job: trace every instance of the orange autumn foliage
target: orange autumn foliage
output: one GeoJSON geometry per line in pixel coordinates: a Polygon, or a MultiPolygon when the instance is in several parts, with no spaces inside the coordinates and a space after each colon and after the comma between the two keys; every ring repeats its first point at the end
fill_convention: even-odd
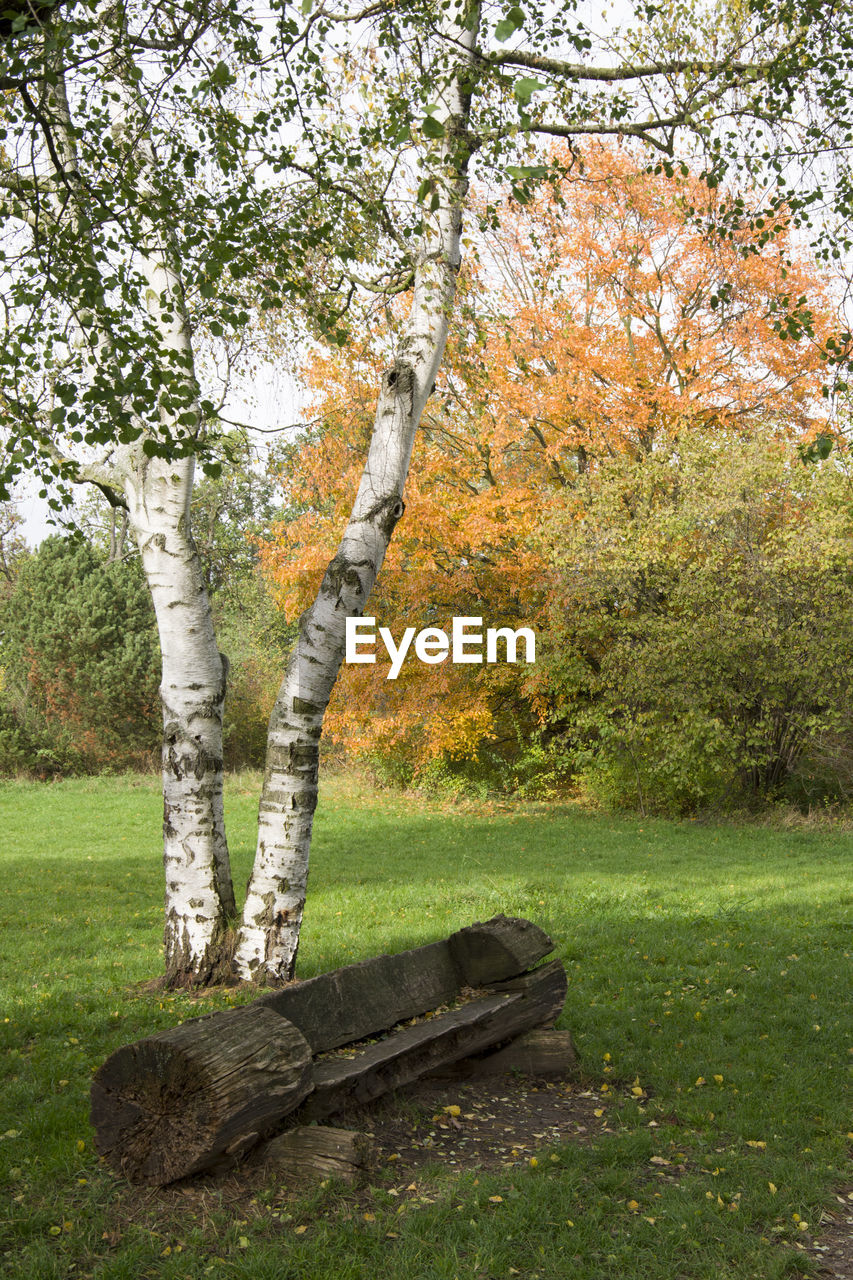
{"type": "MultiPolygon", "coordinates": [[[[449,627],[453,615],[483,616],[484,626],[536,626],[548,593],[548,571],[531,538],[556,495],[604,457],[625,452],[640,454],[687,432],[738,432],[769,426],[788,437],[807,438],[825,425],[820,347],[835,325],[834,307],[813,263],[797,257],[783,228],[757,252],[705,235],[700,223],[722,197],[691,177],[650,176],[627,151],[596,145],[585,150],[583,167],[523,209],[509,204],[501,210],[499,229],[485,236],[476,267],[468,270],[441,380],[424,416],[405,498],[407,503],[367,613],[399,637],[406,625],[449,627]],[[784,340],[776,330],[791,301],[806,296],[813,314],[812,334],[784,340]]],[[[327,718],[327,733],[354,754],[393,757],[414,773],[438,758],[473,758],[485,750],[510,760],[544,717],[549,698],[531,666],[423,666],[411,654],[396,681],[385,680],[389,664],[379,643],[376,666],[344,666],[327,718]]],[[[318,427],[295,454],[282,483],[302,514],[277,530],[262,548],[263,567],[283,607],[294,617],[307,604],[338,542],[366,454],[378,380],[394,341],[388,328],[367,335],[362,350],[316,356],[308,370],[318,427]]]]}

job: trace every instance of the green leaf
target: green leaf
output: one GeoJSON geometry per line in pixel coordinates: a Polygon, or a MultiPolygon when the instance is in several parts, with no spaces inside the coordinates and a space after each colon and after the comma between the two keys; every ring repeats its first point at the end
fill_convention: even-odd
{"type": "Polygon", "coordinates": [[[525,106],[529,104],[532,96],[534,92],[547,88],[547,85],[532,77],[525,77],[515,82],[513,88],[514,96],[518,102],[525,106]]]}
{"type": "Polygon", "coordinates": [[[209,76],[210,83],[214,88],[224,89],[235,82],[235,77],[225,63],[220,60],[209,76]]]}
{"type": "Polygon", "coordinates": [[[422,123],[422,131],[426,137],[436,139],[441,138],[445,136],[445,129],[442,123],[431,116],[427,116],[422,123]]]}
{"type": "Polygon", "coordinates": [[[514,180],[519,181],[523,181],[531,179],[540,179],[546,177],[549,171],[548,167],[543,165],[535,165],[521,166],[509,165],[506,170],[507,174],[514,180]]]}
{"type": "Polygon", "coordinates": [[[507,41],[524,23],[524,12],[517,6],[513,6],[508,13],[497,25],[495,31],[495,36],[498,41],[503,42],[507,41]]]}
{"type": "Polygon", "coordinates": [[[807,446],[802,445],[797,448],[802,460],[805,464],[812,464],[820,460],[826,460],[832,451],[834,443],[833,437],[825,434],[820,434],[807,446]]]}

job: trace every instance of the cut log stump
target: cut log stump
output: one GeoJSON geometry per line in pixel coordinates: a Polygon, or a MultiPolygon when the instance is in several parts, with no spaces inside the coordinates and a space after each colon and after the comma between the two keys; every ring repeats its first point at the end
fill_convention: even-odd
{"type": "Polygon", "coordinates": [[[205,1169],[223,1155],[241,1155],[269,1128],[295,1108],[313,1088],[311,1049],[296,1027],[270,1010],[251,1007],[209,1015],[117,1050],[95,1074],[91,1096],[91,1118],[96,1130],[95,1147],[111,1166],[133,1182],[162,1185],[205,1169]]]}
{"type": "Polygon", "coordinates": [[[340,1178],[349,1183],[358,1182],[376,1162],[375,1146],[367,1135],[355,1131],[318,1125],[305,1125],[290,1130],[266,1143],[261,1159],[301,1185],[332,1177],[340,1178]]]}
{"type": "Polygon", "coordinates": [[[267,993],[248,1006],[203,1017],[117,1050],[97,1072],[91,1089],[96,1148],[114,1169],[132,1181],[159,1186],[240,1157],[261,1139],[308,1120],[321,1120],[455,1062],[503,1044],[532,1029],[554,1024],[566,995],[566,974],[559,960],[525,973],[554,948],[550,938],[529,921],[500,916],[458,931],[446,940],[390,956],[381,956],[267,993]],[[470,994],[469,988],[487,988],[458,1007],[427,1015],[470,994]],[[344,1045],[354,1045],[352,1052],[332,1054],[344,1045]],[[354,1043],[377,1036],[383,1038],[367,1045],[354,1043]]]}

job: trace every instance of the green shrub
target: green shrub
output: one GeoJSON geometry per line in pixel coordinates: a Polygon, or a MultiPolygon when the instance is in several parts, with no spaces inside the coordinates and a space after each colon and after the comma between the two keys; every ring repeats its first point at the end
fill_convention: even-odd
{"type": "Polygon", "coordinates": [[[26,769],[41,775],[62,772],[91,772],[137,767],[154,759],[160,737],[159,697],[159,651],[151,601],[138,564],[134,561],[103,563],[90,545],[83,540],[51,537],[23,562],[0,613],[0,651],[4,675],[2,695],[3,708],[1,769],[6,773],[26,769]]]}
{"type": "Polygon", "coordinates": [[[851,782],[853,687],[853,532],[850,481],[837,457],[806,467],[794,449],[769,436],[754,440],[692,438],[638,459],[614,459],[586,477],[553,518],[546,537],[555,577],[539,678],[583,786],[601,802],[678,814],[701,808],[760,804],[779,796],[808,798],[807,776],[820,756],[821,795],[842,794],[851,782]]]}

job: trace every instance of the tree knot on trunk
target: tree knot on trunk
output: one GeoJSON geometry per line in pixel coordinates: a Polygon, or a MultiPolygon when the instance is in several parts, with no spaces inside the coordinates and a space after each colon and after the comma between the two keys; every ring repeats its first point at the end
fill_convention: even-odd
{"type": "Polygon", "coordinates": [[[390,541],[397,523],[403,515],[405,510],[405,505],[400,496],[396,494],[390,494],[376,502],[365,514],[363,520],[374,523],[380,529],[386,539],[390,541]]]}
{"type": "Polygon", "coordinates": [[[405,401],[407,417],[411,414],[415,396],[416,384],[415,372],[413,366],[406,361],[396,359],[392,368],[383,377],[384,391],[396,401],[402,397],[405,401]]]}

